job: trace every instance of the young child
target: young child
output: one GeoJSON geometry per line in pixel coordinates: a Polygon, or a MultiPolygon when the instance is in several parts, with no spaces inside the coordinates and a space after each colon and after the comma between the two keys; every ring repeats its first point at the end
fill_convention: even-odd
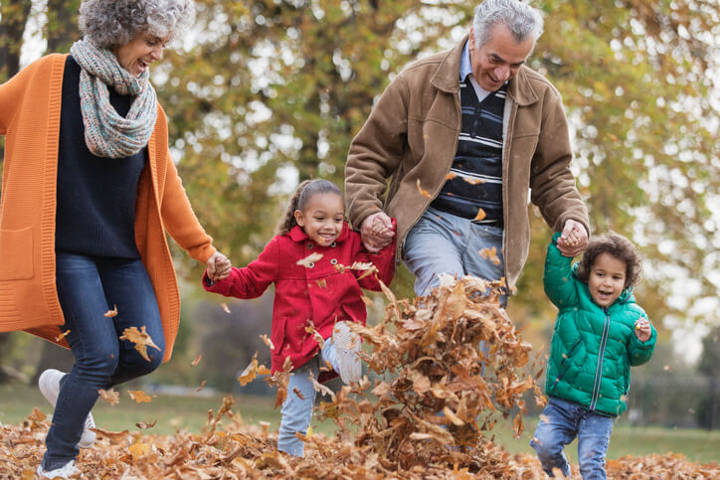
{"type": "Polygon", "coordinates": [[[605,458],[614,419],[627,408],[626,402],[630,384],[630,367],[648,362],[653,352],[657,335],[645,312],[635,301],[632,289],[640,277],[640,257],[632,243],[621,235],[610,233],[591,240],[580,262],[572,267],[571,258],[562,256],[557,246],[573,245],[577,241],[572,232],[566,239],[556,233],[548,248],[544,276],[544,291],[559,310],[555,325],[547,368],[545,389],[549,400],[530,444],[536,451],[546,473],[552,477],[555,468],[569,478],[571,471],[563,450],[577,435],[579,467],[583,479],[606,479],[605,458]]]}
{"type": "Polygon", "coordinates": [[[275,237],[271,240],[257,259],[243,268],[234,268],[229,272],[221,271],[215,274],[214,282],[205,274],[203,281],[206,290],[229,296],[248,299],[260,296],[272,282],[276,284],[271,333],[272,349],[271,353],[272,371],[282,370],[286,358],[290,358],[293,367],[286,399],[282,406],[278,442],[278,449],[294,456],[304,456],[304,443],[296,437],[296,432],[306,433],[310,423],[316,392],[309,377],[317,379],[321,368],[329,363],[345,383],[358,382],[362,371],[359,357],[360,339],[348,327],[346,322],[366,322],[366,309],[361,288],[381,291],[375,274],[365,275],[367,271],[347,268],[358,262],[372,262],[378,270],[377,277],[388,285],[393,278],[395,266],[395,241],[376,254],[368,253],[364,248],[359,233],[352,231],[344,219],[344,201],[340,189],[329,181],[318,179],[301,182],[293,196],[275,237]],[[311,323],[324,340],[322,348],[306,328],[311,323]],[[313,254],[319,254],[322,258],[306,258],[313,254]]]}

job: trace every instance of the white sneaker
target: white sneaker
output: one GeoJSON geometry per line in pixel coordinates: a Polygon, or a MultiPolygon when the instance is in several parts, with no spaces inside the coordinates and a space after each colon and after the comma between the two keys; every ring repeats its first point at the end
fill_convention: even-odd
{"type": "Polygon", "coordinates": [[[355,383],[360,380],[362,373],[362,367],[358,353],[361,347],[360,337],[350,329],[346,322],[341,321],[336,323],[333,330],[333,341],[336,351],[338,367],[338,373],[345,384],[355,383]]]}
{"type": "MultiPolygon", "coordinates": [[[[38,382],[39,389],[44,396],[54,408],[56,404],[60,389],[60,381],[65,373],[55,369],[46,369],[40,376],[38,382]]],[[[90,429],[95,428],[95,423],[92,414],[89,413],[85,421],[82,434],[78,444],[78,448],[88,448],[92,446],[96,439],[96,434],[90,429]]]]}
{"type": "Polygon", "coordinates": [[[37,473],[40,479],[66,479],[70,480],[71,476],[76,475],[80,473],[78,469],[74,465],[74,459],[60,468],[49,471],[45,471],[42,467],[42,464],[38,466],[37,473]]]}

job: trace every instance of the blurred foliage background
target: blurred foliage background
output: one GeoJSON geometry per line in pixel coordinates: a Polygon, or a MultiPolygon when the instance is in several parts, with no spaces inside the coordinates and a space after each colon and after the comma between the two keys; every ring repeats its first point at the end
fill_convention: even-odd
{"type": "MultiPolygon", "coordinates": [[[[644,280],[635,294],[661,332],[660,344],[650,365],[634,370],[630,417],[637,423],[715,427],[720,423],[720,322],[716,314],[720,306],[720,200],[717,194],[720,170],[718,133],[720,6],[716,0],[539,0],[533,3],[545,12],[545,30],[528,64],[548,77],[562,93],[572,127],[578,187],[588,203],[594,232],[614,230],[634,239],[644,255],[644,280]]],[[[349,143],[368,115],[375,99],[404,66],[421,56],[454,46],[471,26],[473,2],[446,0],[263,0],[239,2],[198,0],[195,27],[177,40],[151,75],[169,119],[171,149],[196,213],[219,248],[240,266],[253,259],[271,237],[288,195],[301,179],[323,176],[342,185],[343,168],[349,143]]],[[[147,379],[151,382],[195,385],[202,379],[220,390],[235,390],[234,374],[243,368],[255,350],[267,355],[257,335],[269,332],[271,297],[245,302],[229,302],[231,315],[221,311],[218,299],[198,290],[201,268],[176,247],[173,252],[182,281],[184,304],[181,334],[173,361],[147,379]],[[194,370],[189,363],[199,353],[206,359],[194,370]]],[[[43,53],[66,52],[79,35],[75,24],[79,0],[0,0],[0,81],[8,78],[43,53]]],[[[552,331],[555,311],[543,293],[541,280],[545,249],[551,232],[531,205],[533,240],[530,257],[508,312],[542,356],[552,331]]],[[[71,356],[26,334],[0,334],[0,375],[30,379],[48,365],[71,365],[71,356]]],[[[411,296],[412,275],[402,268],[392,287],[401,296],[411,296]]],[[[382,315],[382,299],[377,297],[370,317],[382,315]]]]}

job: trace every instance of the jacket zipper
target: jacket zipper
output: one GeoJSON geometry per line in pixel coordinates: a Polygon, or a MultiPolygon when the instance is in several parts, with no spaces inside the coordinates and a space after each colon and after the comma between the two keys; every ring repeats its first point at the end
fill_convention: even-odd
{"type": "Polygon", "coordinates": [[[590,410],[595,410],[599,396],[600,387],[602,376],[602,368],[604,357],[604,353],[607,345],[607,341],[609,334],[609,329],[610,319],[607,308],[604,308],[605,318],[601,340],[600,348],[598,354],[598,360],[597,364],[592,397],[591,403],[589,407],[590,410]]]}
{"type": "Polygon", "coordinates": [[[503,270],[506,292],[509,297],[512,293],[510,290],[507,275],[506,235],[508,203],[506,181],[509,165],[510,133],[514,128],[514,121],[517,110],[516,104],[510,95],[506,95],[504,113],[507,112],[508,119],[503,118],[503,144],[501,165],[502,173],[502,182],[503,218],[503,237],[502,244],[503,266],[503,270]]]}

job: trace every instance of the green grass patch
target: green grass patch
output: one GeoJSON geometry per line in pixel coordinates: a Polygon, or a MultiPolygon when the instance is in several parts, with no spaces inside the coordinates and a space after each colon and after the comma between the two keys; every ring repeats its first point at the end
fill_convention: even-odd
{"type": "MultiPolygon", "coordinates": [[[[99,399],[93,412],[98,427],[111,431],[136,430],[135,422],[158,422],[147,434],[170,435],[181,429],[199,433],[207,423],[209,408],[216,412],[222,403],[223,394],[206,397],[158,395],[149,403],[138,404],[130,398],[125,388],[120,388],[120,403],[114,407],[99,399]]],[[[607,457],[613,459],[630,455],[635,457],[672,452],[682,454],[691,461],[701,463],[720,462],[720,431],[712,431],[685,429],[672,429],[657,427],[632,427],[621,418],[614,428],[607,457]]],[[[36,387],[18,383],[0,384],[0,423],[20,424],[35,407],[49,415],[52,409],[36,387]]],[[[261,421],[270,422],[271,430],[277,428],[280,417],[279,409],[273,409],[275,397],[265,396],[235,395],[233,411],[240,414],[246,424],[257,424],[261,421]]],[[[528,444],[535,430],[537,419],[525,418],[526,429],[518,439],[512,438],[511,421],[500,421],[491,432],[495,442],[503,446],[511,453],[534,453],[528,444]]],[[[336,431],[331,421],[319,422],[313,419],[313,431],[331,435],[336,431]]],[[[573,464],[577,462],[577,440],[565,449],[573,464]]]]}

